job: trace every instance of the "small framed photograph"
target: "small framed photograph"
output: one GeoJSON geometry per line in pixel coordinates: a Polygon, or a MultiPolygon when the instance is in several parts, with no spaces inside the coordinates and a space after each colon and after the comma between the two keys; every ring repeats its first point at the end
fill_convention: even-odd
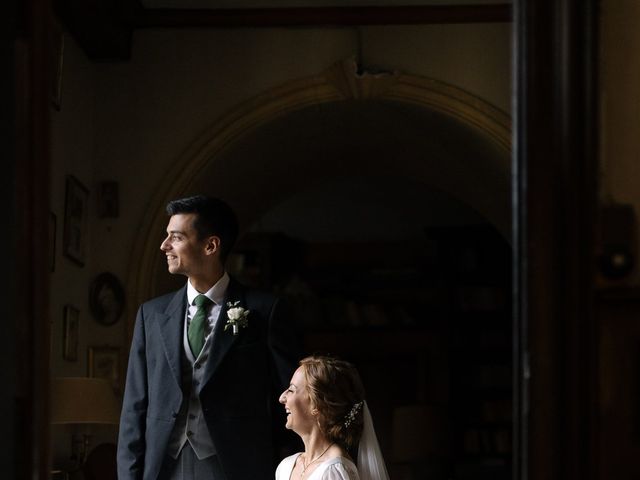
{"type": "Polygon", "coordinates": [[[94,378],[103,378],[109,380],[116,392],[120,392],[120,348],[108,346],[92,346],[88,348],[88,376],[94,378]]]}
{"type": "Polygon", "coordinates": [[[98,187],[97,198],[98,214],[99,218],[117,218],[119,214],[119,194],[118,183],[114,181],[104,181],[99,183],[98,187]]]}
{"type": "Polygon", "coordinates": [[[49,258],[50,272],[55,272],[56,250],[56,237],[57,219],[56,215],[52,212],[50,212],[49,217],[48,239],[49,241],[49,258]]]}
{"type": "Polygon", "coordinates": [[[81,266],[84,265],[87,236],[88,212],[88,200],[89,192],[87,188],[83,185],[73,176],[69,175],[66,181],[66,191],[63,244],[63,251],[66,256],[81,266]]]}
{"type": "Polygon", "coordinates": [[[77,361],[78,357],[79,320],[79,310],[71,305],[64,305],[63,332],[63,359],[69,361],[77,361]]]}

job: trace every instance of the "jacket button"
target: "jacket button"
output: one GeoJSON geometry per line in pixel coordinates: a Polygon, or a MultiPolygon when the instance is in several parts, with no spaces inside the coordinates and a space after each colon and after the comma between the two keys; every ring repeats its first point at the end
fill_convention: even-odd
{"type": "Polygon", "coordinates": [[[178,412],[173,412],[172,414],[173,418],[177,418],[179,414],[178,412]]]}
{"type": "Polygon", "coordinates": [[[193,432],[191,431],[187,431],[186,435],[189,437],[193,436],[193,432]]]}

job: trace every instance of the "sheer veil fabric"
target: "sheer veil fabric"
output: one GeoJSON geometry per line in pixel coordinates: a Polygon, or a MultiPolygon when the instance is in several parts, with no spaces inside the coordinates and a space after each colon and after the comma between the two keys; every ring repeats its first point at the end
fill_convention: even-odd
{"type": "Polygon", "coordinates": [[[364,417],[363,433],[359,443],[357,461],[357,466],[360,480],[389,480],[388,474],[375,432],[371,415],[367,404],[365,400],[363,413],[364,417]]]}

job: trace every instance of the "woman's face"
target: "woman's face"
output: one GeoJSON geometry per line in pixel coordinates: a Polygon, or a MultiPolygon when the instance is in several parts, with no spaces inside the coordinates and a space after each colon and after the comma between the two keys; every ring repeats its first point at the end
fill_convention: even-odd
{"type": "Polygon", "coordinates": [[[279,398],[279,402],[284,405],[287,415],[286,428],[294,431],[300,435],[310,432],[315,425],[317,425],[315,416],[311,413],[314,409],[311,402],[307,388],[307,384],[303,369],[303,367],[299,367],[292,376],[289,388],[284,391],[279,398]]]}

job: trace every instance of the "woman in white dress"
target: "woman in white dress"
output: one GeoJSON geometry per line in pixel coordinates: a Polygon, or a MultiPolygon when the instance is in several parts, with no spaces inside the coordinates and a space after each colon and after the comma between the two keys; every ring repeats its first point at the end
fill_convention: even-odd
{"type": "Polygon", "coordinates": [[[364,389],[356,368],[348,362],[325,356],[312,356],[303,359],[292,377],[290,385],[280,396],[279,401],[284,405],[287,415],[286,428],[293,430],[301,437],[306,450],[283,459],[276,471],[276,480],[389,480],[373,427],[371,417],[364,396],[364,389]],[[356,462],[349,456],[349,451],[358,452],[356,462]]]}

